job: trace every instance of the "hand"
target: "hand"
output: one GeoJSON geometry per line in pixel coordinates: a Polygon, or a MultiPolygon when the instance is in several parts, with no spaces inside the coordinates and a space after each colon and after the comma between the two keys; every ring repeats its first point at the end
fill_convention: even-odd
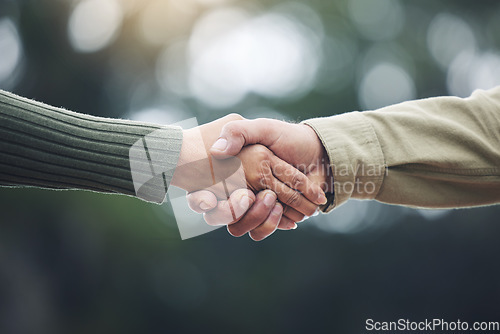
{"type": "MultiPolygon", "coordinates": [[[[315,212],[317,205],[323,203],[326,199],[321,188],[315,185],[297,170],[277,157],[265,147],[258,145],[248,146],[240,152],[236,158],[219,161],[210,159],[210,155],[207,156],[207,150],[217,137],[223,125],[230,121],[242,117],[237,115],[230,115],[211,123],[184,132],[184,138],[178,165],[171,183],[191,192],[202,189],[209,189],[218,199],[227,200],[234,190],[248,187],[256,192],[265,189],[271,189],[278,195],[278,199],[294,208],[287,208],[287,215],[291,218],[300,220],[303,215],[309,215],[315,212]],[[238,168],[241,163],[242,169],[238,168]],[[301,194],[293,189],[299,190],[301,194]]],[[[232,220],[227,211],[223,216],[229,218],[216,222],[220,224],[228,224],[234,222],[239,218],[229,205],[227,210],[231,212],[232,220]]]]}
{"type": "Polygon", "coordinates": [[[230,122],[224,126],[219,138],[209,151],[214,158],[222,159],[236,155],[244,146],[258,143],[267,147],[277,156],[295,167],[304,173],[311,179],[320,184],[324,191],[328,192],[332,190],[332,180],[329,159],[327,154],[321,142],[312,128],[304,124],[294,124],[272,119],[258,119],[254,120],[241,120],[230,122]]]}
{"type": "MultiPolygon", "coordinates": [[[[331,172],[329,159],[323,146],[313,129],[303,124],[292,124],[275,120],[263,119],[252,120],[245,120],[230,122],[224,127],[219,140],[211,150],[213,156],[224,158],[239,151],[243,146],[257,142],[266,145],[280,158],[295,165],[298,169],[306,173],[309,178],[320,184],[322,189],[326,191],[333,191],[333,177],[331,172]]],[[[205,212],[205,220],[209,221],[214,216],[223,215],[226,208],[222,205],[218,206],[215,196],[208,192],[202,191],[188,195],[189,205],[199,212],[205,212]]],[[[240,221],[245,221],[248,214],[254,220],[264,222],[271,209],[264,210],[262,205],[256,207],[259,199],[240,221]]],[[[292,221],[284,216],[279,224],[278,229],[290,229],[297,228],[295,222],[301,219],[292,221]]],[[[251,231],[250,225],[246,223],[247,229],[243,234],[251,231]]],[[[286,207],[283,214],[287,214],[286,207]]],[[[234,235],[231,229],[228,231],[234,235]]]]}
{"type": "MultiPolygon", "coordinates": [[[[279,201],[288,207],[288,218],[301,220],[304,215],[310,216],[317,210],[317,206],[326,202],[326,198],[322,189],[311,181],[301,172],[286,162],[277,157],[274,153],[264,146],[260,145],[251,145],[243,148],[237,156],[241,161],[243,165],[248,186],[255,193],[267,189],[274,191],[279,201]]],[[[227,160],[214,160],[214,168],[218,167],[218,164],[227,160]]]]}
{"type": "MultiPolygon", "coordinates": [[[[262,240],[272,234],[276,229],[285,230],[297,229],[297,225],[294,221],[282,214],[281,219],[271,214],[272,210],[279,206],[276,210],[281,210],[281,205],[275,202],[276,196],[272,191],[266,190],[259,192],[256,197],[250,190],[240,189],[232,193],[230,198],[234,211],[246,213],[240,215],[236,222],[227,226],[228,232],[236,238],[248,233],[253,240],[258,241],[262,240]],[[246,204],[245,197],[248,196],[251,200],[250,209],[246,204]],[[267,195],[272,197],[272,202],[264,201],[267,195]]],[[[218,200],[212,192],[205,190],[200,191],[188,194],[187,198],[190,207],[193,211],[204,214],[205,221],[210,225],[215,225],[217,222],[226,220],[231,216],[231,212],[228,201],[222,200],[218,200]]]]}

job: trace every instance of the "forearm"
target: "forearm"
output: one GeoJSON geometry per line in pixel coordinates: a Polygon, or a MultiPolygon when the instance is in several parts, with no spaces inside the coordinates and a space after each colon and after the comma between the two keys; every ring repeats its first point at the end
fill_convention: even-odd
{"type": "Polygon", "coordinates": [[[460,207],[491,204],[500,202],[500,121],[500,87],[486,92],[478,91],[469,98],[443,97],[407,102],[373,111],[354,113],[306,121],[318,132],[329,154],[335,179],[335,203],[328,208],[329,210],[351,198],[375,199],[387,203],[423,207],[460,207]]]}
{"type": "MultiPolygon", "coordinates": [[[[147,183],[148,189],[141,198],[159,203],[164,200],[165,186],[169,183],[176,165],[182,141],[182,131],[176,127],[168,127],[123,120],[99,118],[71,112],[19,97],[0,90],[0,132],[2,140],[0,144],[0,184],[8,186],[32,186],[61,189],[83,189],[109,193],[117,193],[136,196],[130,162],[131,154],[130,148],[147,136],[150,153],[162,157],[161,162],[162,166],[154,166],[159,160],[149,161],[148,166],[157,170],[163,169],[165,182],[159,184],[147,183]]],[[[139,173],[151,174],[151,169],[134,172],[139,173]]]]}

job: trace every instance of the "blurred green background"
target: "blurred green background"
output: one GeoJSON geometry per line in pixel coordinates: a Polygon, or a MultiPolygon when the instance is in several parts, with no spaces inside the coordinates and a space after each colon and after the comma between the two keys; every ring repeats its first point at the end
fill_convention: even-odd
{"type": "MultiPolygon", "coordinates": [[[[367,318],[384,321],[442,318],[447,321],[500,321],[499,206],[462,210],[416,210],[370,202],[351,201],[331,214],[311,218],[294,231],[277,233],[261,243],[229,236],[223,229],[181,242],[169,203],[158,207],[132,198],[83,192],[1,188],[0,193],[0,333],[73,333],[298,332],[361,333],[367,318]]],[[[294,121],[356,110],[373,109],[405,100],[443,95],[467,96],[475,89],[500,85],[500,4],[496,1],[438,1],[352,0],[335,1],[179,0],[35,0],[13,1],[0,0],[0,88],[57,106],[93,115],[172,123],[195,116],[201,124],[235,111],[249,118],[265,116],[294,121]]]]}

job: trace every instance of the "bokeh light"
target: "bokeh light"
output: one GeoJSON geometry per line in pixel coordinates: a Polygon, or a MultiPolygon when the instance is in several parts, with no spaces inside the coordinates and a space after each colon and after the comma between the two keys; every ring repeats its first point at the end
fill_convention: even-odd
{"type": "Polygon", "coordinates": [[[200,4],[206,6],[215,6],[225,4],[230,2],[234,0],[193,0],[200,4]]]}
{"type": "Polygon", "coordinates": [[[443,13],[438,15],[434,18],[429,26],[427,37],[427,44],[431,54],[442,69],[446,70],[456,56],[462,52],[473,52],[476,48],[476,39],[473,32],[468,24],[461,18],[448,13],[443,13]]]}
{"type": "MultiPolygon", "coordinates": [[[[388,205],[373,201],[350,201],[326,215],[320,214],[302,222],[296,231],[278,231],[264,242],[254,243],[248,237],[232,238],[222,229],[188,241],[181,241],[170,201],[158,207],[126,196],[104,195],[88,192],[1,188],[0,271],[0,333],[66,333],[249,332],[316,332],[358,333],[366,316],[388,321],[400,316],[424,319],[431,313],[447,320],[497,320],[499,312],[499,206],[462,210],[422,210],[388,205]],[[294,316],[290,305],[315,305],[299,310],[300,316],[294,316]]],[[[468,96],[473,90],[500,85],[500,4],[494,1],[302,0],[93,0],[20,1],[0,1],[0,88],[49,104],[92,115],[168,124],[195,117],[201,125],[234,111],[248,118],[267,117],[295,122],[309,118],[380,107],[410,99],[447,95],[468,96]]]]}
{"type": "Polygon", "coordinates": [[[413,80],[410,76],[403,68],[391,63],[379,63],[369,70],[363,78],[360,85],[359,96],[360,103],[363,109],[375,109],[389,105],[413,99],[416,97],[416,90],[413,80]]]}
{"type": "Polygon", "coordinates": [[[76,5],[70,16],[68,24],[68,35],[71,44],[76,51],[83,52],[95,52],[109,45],[116,37],[122,24],[123,14],[120,4],[115,0],[83,0],[76,5]]]}
{"type": "Polygon", "coordinates": [[[141,122],[161,124],[166,125],[173,124],[182,120],[183,119],[179,119],[179,115],[186,115],[186,111],[179,107],[175,106],[163,105],[164,106],[153,107],[142,109],[137,111],[131,112],[128,118],[141,122]]]}
{"type": "Polygon", "coordinates": [[[0,88],[9,88],[10,82],[22,60],[23,54],[21,42],[17,29],[11,19],[4,18],[0,20],[0,88]]]}
{"type": "Polygon", "coordinates": [[[356,57],[357,47],[353,40],[343,37],[329,37],[324,38],[322,50],[323,50],[321,69],[317,74],[317,80],[315,90],[327,93],[332,93],[350,85],[354,77],[354,64],[356,57]]]}
{"type": "Polygon", "coordinates": [[[157,0],[155,1],[146,2],[146,6],[143,10],[140,21],[140,30],[145,40],[154,45],[161,45],[178,36],[188,33],[196,16],[198,10],[195,3],[191,1],[178,0],[172,1],[157,0]]]}
{"type": "Polygon", "coordinates": [[[495,52],[490,52],[480,53],[464,51],[457,56],[449,67],[447,78],[448,91],[453,95],[461,97],[468,97],[475,89],[490,89],[500,84],[500,54],[495,52]]]}
{"type": "MultiPolygon", "coordinates": [[[[248,117],[271,117],[290,120],[304,119],[320,114],[328,115],[342,111],[373,109],[424,96],[428,87],[442,85],[440,93],[467,97],[474,89],[486,89],[499,84],[500,54],[497,47],[484,47],[494,36],[491,32],[481,33],[474,21],[460,11],[438,6],[434,9],[408,5],[394,0],[347,0],[343,2],[315,4],[297,1],[277,1],[269,4],[228,0],[78,0],[71,3],[66,27],[70,43],[77,52],[90,53],[109,48],[104,81],[106,96],[110,103],[107,107],[132,119],[165,124],[195,116],[207,121],[227,113],[229,108],[248,117]],[[427,79],[436,65],[442,69],[441,82],[427,79]],[[414,25],[410,30],[405,25],[410,22],[414,25]]],[[[15,78],[20,76],[24,55],[17,19],[13,16],[0,19],[0,46],[2,53],[0,65],[0,85],[4,88],[15,87],[15,78]]],[[[494,22],[489,20],[490,31],[494,22]]]]}
{"type": "Polygon", "coordinates": [[[184,40],[178,40],[165,47],[158,57],[156,67],[156,78],[163,89],[167,92],[173,92],[180,96],[190,96],[189,77],[188,41],[184,40]]]}
{"type": "Polygon", "coordinates": [[[420,215],[427,220],[433,221],[441,219],[448,215],[452,212],[452,210],[438,209],[417,209],[416,212],[420,215]]]}
{"type": "Polygon", "coordinates": [[[190,43],[190,89],[194,96],[211,107],[228,108],[240,102],[247,94],[252,92],[266,97],[284,97],[311,89],[320,60],[320,55],[315,42],[318,38],[311,29],[306,29],[288,16],[275,12],[254,16],[244,11],[236,9],[224,9],[211,12],[199,21],[194,30],[190,43]]]}

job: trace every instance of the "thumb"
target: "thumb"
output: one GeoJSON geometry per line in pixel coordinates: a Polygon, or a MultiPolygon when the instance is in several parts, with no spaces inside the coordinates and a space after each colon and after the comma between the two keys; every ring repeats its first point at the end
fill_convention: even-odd
{"type": "Polygon", "coordinates": [[[279,135],[278,130],[279,129],[278,124],[273,124],[280,121],[265,119],[257,119],[255,120],[241,120],[229,122],[223,127],[218,140],[213,145],[210,150],[211,155],[218,159],[223,159],[228,157],[237,155],[244,146],[258,143],[268,147],[272,145],[275,142],[279,135]]]}
{"type": "Polygon", "coordinates": [[[204,213],[209,211],[217,207],[218,201],[216,196],[212,192],[205,190],[202,190],[187,194],[188,205],[190,209],[198,213],[204,213]]]}

